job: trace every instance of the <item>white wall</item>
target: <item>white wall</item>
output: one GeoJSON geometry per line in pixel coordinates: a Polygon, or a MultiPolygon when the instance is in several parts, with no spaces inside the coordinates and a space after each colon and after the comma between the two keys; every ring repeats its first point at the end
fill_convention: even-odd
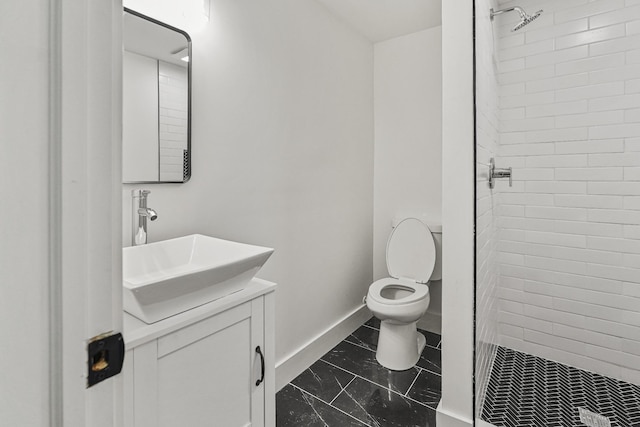
{"type": "Polygon", "coordinates": [[[488,171],[490,159],[497,156],[499,135],[498,78],[497,61],[492,26],[489,14],[491,7],[496,8],[496,2],[492,0],[476,0],[476,190],[476,373],[476,418],[479,415],[489,377],[491,365],[494,360],[498,333],[496,320],[498,309],[497,291],[499,274],[497,257],[499,236],[498,231],[498,190],[490,190],[488,183],[488,171]]]}
{"type": "Polygon", "coordinates": [[[443,119],[443,270],[442,311],[442,397],[437,413],[437,427],[472,426],[473,408],[473,375],[474,233],[474,103],[473,70],[473,4],[465,0],[449,0],[442,3],[443,119]]]}
{"type": "Polygon", "coordinates": [[[2,379],[0,383],[0,425],[49,426],[49,405],[48,380],[49,376],[48,303],[49,263],[49,216],[49,127],[48,81],[49,27],[48,2],[43,0],[4,3],[0,21],[1,34],[0,41],[4,54],[17,66],[4,66],[0,72],[0,128],[3,132],[0,147],[0,174],[3,183],[0,187],[2,206],[0,217],[0,326],[2,379]]]}
{"type": "Polygon", "coordinates": [[[543,2],[525,0],[517,4],[533,11],[543,8],[545,12],[534,22],[515,34],[507,31],[517,17],[504,15],[494,21],[499,46],[501,94],[501,140],[499,166],[513,166],[514,188],[499,182],[501,209],[500,271],[500,341],[503,345],[602,374],[640,384],[640,167],[640,5],[636,0],[602,1],[543,2]]]}
{"type": "MultiPolygon", "coordinates": [[[[199,32],[192,32],[193,46],[193,177],[186,185],[150,185],[149,206],[158,211],[159,219],[148,226],[151,241],[197,232],[275,248],[275,252],[258,276],[278,283],[276,317],[277,359],[282,360],[359,306],[372,280],[373,132],[373,47],[369,42],[335,19],[322,7],[310,0],[212,0],[210,22],[199,32]]],[[[124,243],[130,242],[129,186],[125,186],[124,243]]]]}
{"type": "Polygon", "coordinates": [[[127,181],[157,181],[159,176],[158,146],[159,126],[158,101],[159,97],[158,84],[158,61],[154,59],[128,51],[123,51],[123,175],[127,181]]]}
{"type": "MultiPolygon", "coordinates": [[[[385,257],[386,243],[391,229],[391,221],[396,216],[412,216],[428,218],[440,223],[442,214],[442,73],[441,58],[442,52],[441,27],[436,27],[374,44],[374,89],[375,143],[374,166],[374,280],[388,276],[385,257]]],[[[441,310],[440,282],[430,283],[431,299],[429,312],[439,314],[441,310]]]]}

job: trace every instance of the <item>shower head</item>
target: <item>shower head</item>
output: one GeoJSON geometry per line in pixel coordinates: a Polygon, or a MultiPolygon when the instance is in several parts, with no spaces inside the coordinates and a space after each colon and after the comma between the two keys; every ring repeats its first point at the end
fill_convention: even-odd
{"type": "Polygon", "coordinates": [[[543,10],[539,10],[532,15],[527,14],[521,7],[515,6],[515,7],[499,10],[494,11],[493,7],[490,10],[490,17],[492,21],[495,15],[499,15],[503,13],[510,12],[515,10],[519,13],[521,21],[510,30],[514,32],[519,30],[540,16],[543,10]]]}

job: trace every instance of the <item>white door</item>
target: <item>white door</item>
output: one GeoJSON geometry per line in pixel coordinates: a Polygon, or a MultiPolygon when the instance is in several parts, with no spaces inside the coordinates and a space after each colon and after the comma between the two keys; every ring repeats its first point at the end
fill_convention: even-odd
{"type": "Polygon", "coordinates": [[[87,343],[89,338],[105,332],[121,330],[121,192],[120,188],[121,80],[121,32],[122,6],[119,0],[5,0],[0,7],[0,46],[2,50],[0,78],[0,331],[2,378],[0,382],[0,425],[110,427],[121,424],[121,379],[117,376],[87,389],[87,343]]]}

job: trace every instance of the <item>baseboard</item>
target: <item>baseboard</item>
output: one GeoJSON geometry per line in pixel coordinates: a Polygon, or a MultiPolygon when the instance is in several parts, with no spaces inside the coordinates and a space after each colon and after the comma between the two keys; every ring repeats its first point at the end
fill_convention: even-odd
{"type": "Polygon", "coordinates": [[[278,391],[310,366],[328,351],[343,340],[372,316],[365,304],[357,308],[340,320],[292,353],[276,363],[276,390],[278,391]]]}
{"type": "Polygon", "coordinates": [[[451,413],[447,411],[442,408],[442,400],[441,400],[436,410],[436,423],[437,427],[469,427],[473,426],[473,422],[471,419],[463,418],[455,414],[451,413]]]}

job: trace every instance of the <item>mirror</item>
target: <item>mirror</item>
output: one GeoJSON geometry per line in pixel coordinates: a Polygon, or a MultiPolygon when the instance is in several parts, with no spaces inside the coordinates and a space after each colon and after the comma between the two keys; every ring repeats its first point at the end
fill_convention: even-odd
{"type": "Polygon", "coordinates": [[[190,109],[191,81],[191,41],[189,35],[183,31],[129,9],[125,7],[123,26],[123,183],[183,183],[189,180],[191,173],[190,109]]]}

